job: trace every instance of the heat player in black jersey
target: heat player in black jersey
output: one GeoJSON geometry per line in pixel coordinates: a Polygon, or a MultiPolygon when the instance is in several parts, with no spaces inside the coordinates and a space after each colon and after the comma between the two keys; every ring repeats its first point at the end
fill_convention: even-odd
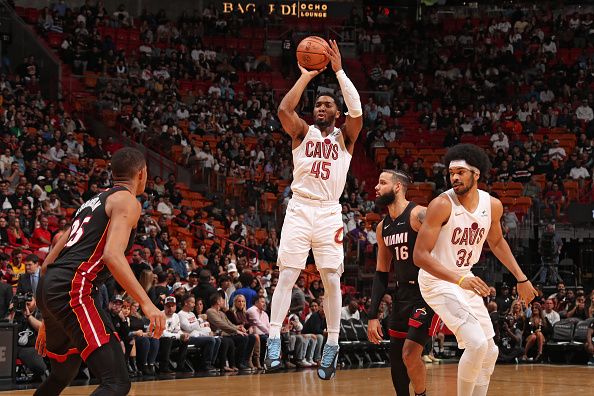
{"type": "Polygon", "coordinates": [[[51,373],[36,391],[35,395],[59,395],[77,374],[81,361],[85,361],[92,373],[101,382],[92,395],[126,395],[130,388],[130,382],[122,348],[108,314],[102,310],[97,300],[98,288],[111,276],[139,303],[145,315],[151,322],[149,330],[156,339],[160,337],[165,325],[165,316],[153,304],[135,277],[125,256],[134,239],[136,226],[142,209],[136,197],[144,191],[147,177],[146,163],[142,152],[132,148],[123,148],[115,153],[111,161],[114,187],[95,196],[83,204],[74,215],[70,231],[64,232],[44,261],[42,268],[42,276],[37,289],[38,304],[44,317],[36,345],[38,353],[51,359],[51,373]]]}
{"type": "Polygon", "coordinates": [[[394,387],[398,396],[409,396],[409,385],[411,381],[416,395],[424,395],[426,390],[426,370],[421,357],[424,345],[436,330],[438,318],[422,298],[417,281],[419,268],[413,264],[413,251],[418,231],[423,220],[426,208],[406,200],[405,195],[411,178],[402,171],[385,170],[381,173],[376,190],[376,206],[382,208],[387,207],[389,213],[377,226],[378,253],[376,273],[373,283],[371,306],[369,316],[368,336],[371,342],[379,343],[383,337],[380,323],[377,319],[379,306],[388,286],[388,274],[393,264],[397,286],[394,296],[389,321],[391,372],[394,387]]]}

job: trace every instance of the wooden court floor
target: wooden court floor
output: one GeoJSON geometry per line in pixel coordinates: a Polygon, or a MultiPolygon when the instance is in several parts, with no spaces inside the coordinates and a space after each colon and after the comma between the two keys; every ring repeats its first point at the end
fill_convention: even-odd
{"type": "MultiPolygon", "coordinates": [[[[138,382],[133,384],[130,395],[138,396],[169,395],[182,396],[214,394],[233,396],[259,395],[264,396],[281,395],[285,396],[305,394],[310,395],[339,396],[356,395],[371,396],[394,395],[389,368],[373,368],[369,369],[345,370],[338,371],[336,379],[329,381],[320,381],[313,370],[268,374],[239,375],[199,378],[138,382]]],[[[511,395],[532,396],[585,395],[593,394],[594,382],[594,369],[586,366],[514,365],[496,366],[488,396],[507,396],[511,395]]],[[[456,377],[457,365],[453,364],[428,365],[428,396],[456,396],[456,377]]],[[[63,395],[89,395],[96,386],[74,386],[64,390],[63,395]]],[[[0,395],[31,395],[33,391],[0,392],[0,395]]]]}

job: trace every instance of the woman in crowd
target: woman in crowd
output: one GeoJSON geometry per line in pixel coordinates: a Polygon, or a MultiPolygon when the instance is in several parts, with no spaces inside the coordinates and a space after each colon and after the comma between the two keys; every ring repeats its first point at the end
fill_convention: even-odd
{"type": "MultiPolygon", "coordinates": [[[[249,321],[246,314],[246,300],[244,296],[239,294],[233,299],[233,307],[226,312],[226,315],[231,323],[238,326],[243,326],[249,333],[249,321]]],[[[248,334],[248,344],[247,349],[252,351],[251,352],[247,360],[247,366],[251,369],[261,369],[259,357],[260,353],[261,345],[259,336],[256,334],[248,334]],[[258,362],[254,365],[253,361],[258,362]]]]}
{"type": "Polygon", "coordinates": [[[528,360],[528,355],[534,346],[537,345],[537,353],[533,361],[536,362],[540,362],[542,358],[543,347],[546,341],[546,336],[550,330],[551,326],[548,320],[544,315],[543,311],[540,304],[534,304],[531,317],[527,322],[524,329],[525,348],[524,355],[521,359],[525,361],[528,360]]]}
{"type": "Polygon", "coordinates": [[[130,298],[126,298],[130,305],[129,322],[129,336],[134,339],[134,343],[136,347],[137,363],[143,374],[147,376],[155,376],[155,364],[159,347],[159,340],[152,337],[152,334],[148,333],[149,321],[139,313],[139,304],[130,298]]]}

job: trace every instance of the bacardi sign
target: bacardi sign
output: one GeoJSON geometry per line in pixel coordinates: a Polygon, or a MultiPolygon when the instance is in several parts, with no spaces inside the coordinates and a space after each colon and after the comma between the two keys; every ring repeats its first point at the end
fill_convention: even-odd
{"type": "MultiPolygon", "coordinates": [[[[264,4],[269,14],[277,13],[278,15],[290,17],[307,18],[328,18],[329,5],[324,3],[303,1],[295,1],[284,4],[280,4],[277,2],[266,2],[264,4]]],[[[242,14],[256,11],[257,4],[253,2],[222,2],[222,12],[225,13],[238,12],[242,14]]],[[[331,4],[335,6],[337,4],[331,4]]]]}

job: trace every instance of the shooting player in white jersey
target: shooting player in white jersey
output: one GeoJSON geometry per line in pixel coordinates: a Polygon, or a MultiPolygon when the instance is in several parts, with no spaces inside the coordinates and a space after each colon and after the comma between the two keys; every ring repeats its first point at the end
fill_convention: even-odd
{"type": "Polygon", "coordinates": [[[344,188],[355,143],[362,127],[362,108],[358,92],[342,69],[340,52],[336,41],[330,41],[330,47],[326,54],[331,60],[332,68],[336,74],[348,112],[344,126],[336,129],[335,124],[340,116],[340,110],[336,96],[329,94],[321,94],[316,98],[313,112],[315,125],[308,125],[295,111],[303,92],[312,78],[324,70],[308,71],[300,65],[301,76],[279,104],[278,115],[284,129],[292,137],[292,150],[294,166],[292,188],[293,195],[288,205],[282,230],[278,258],[280,277],[271,302],[271,325],[265,361],[266,369],[270,371],[281,367],[281,349],[280,330],[290,305],[292,289],[305,265],[309,250],[313,250],[316,265],[320,273],[325,289],[324,309],[327,322],[328,337],[317,373],[321,379],[330,380],[335,374],[339,348],[338,341],[342,300],[340,288],[340,278],[343,271],[343,225],[339,200],[344,188]]]}
{"type": "Polygon", "coordinates": [[[413,254],[414,263],[421,268],[419,272],[419,284],[423,298],[456,336],[460,348],[465,349],[458,365],[457,396],[485,396],[498,354],[498,349],[493,340],[494,330],[482,298],[490,293],[485,282],[472,274],[471,269],[480,257],[483,244],[487,240],[493,253],[517,279],[517,288],[520,299],[529,304],[537,294],[531,283],[520,268],[503,236],[500,224],[503,208],[500,200],[477,188],[480,177],[488,172],[490,165],[488,157],[482,149],[472,144],[459,144],[449,149],[444,161],[449,170],[451,184],[453,188],[441,194],[429,204],[424,222],[419,231],[413,254]]]}

